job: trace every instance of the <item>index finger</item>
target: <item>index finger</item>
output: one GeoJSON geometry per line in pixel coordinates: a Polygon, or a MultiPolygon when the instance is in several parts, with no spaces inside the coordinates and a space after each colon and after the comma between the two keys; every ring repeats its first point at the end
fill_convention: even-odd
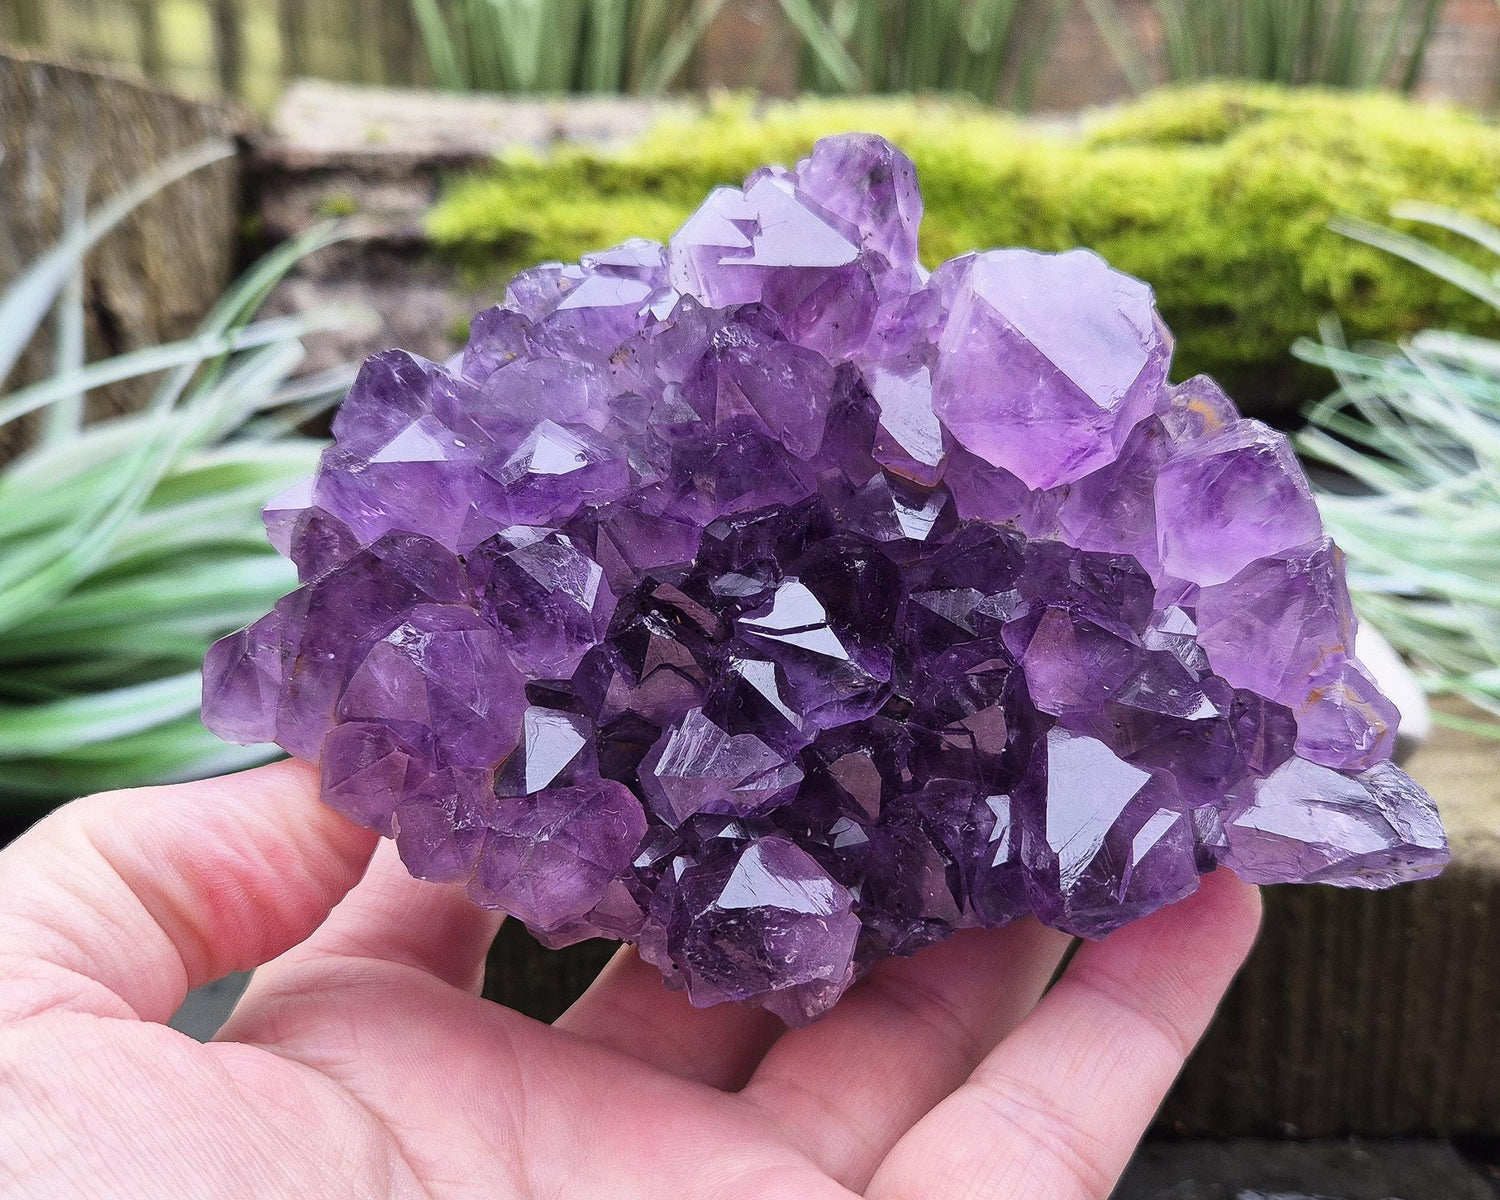
{"type": "Polygon", "coordinates": [[[378,838],[319,802],[317,770],[305,763],[289,761],[203,782],[111,792],[76,801],[53,813],[0,853],[0,1021],[63,1008],[163,1022],[178,1008],[190,988],[267,961],[306,938],[363,874],[378,838]]]}
{"type": "Polygon", "coordinates": [[[1206,877],[1195,895],[1079,950],[1063,975],[1028,1018],[977,1067],[966,1083],[929,1113],[901,1141],[879,1169],[866,1195],[872,1198],[1027,1196],[1036,1200],[1105,1200],[1251,947],[1259,922],[1259,893],[1223,869],[1206,877]]]}

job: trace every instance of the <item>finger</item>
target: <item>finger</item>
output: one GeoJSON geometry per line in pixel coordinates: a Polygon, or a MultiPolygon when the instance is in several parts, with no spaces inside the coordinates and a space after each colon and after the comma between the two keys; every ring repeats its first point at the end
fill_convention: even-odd
{"type": "Polygon", "coordinates": [[[379,845],[363,878],[309,938],[258,970],[219,1037],[224,1040],[256,1040],[250,1028],[262,1003],[298,989],[302,965],[319,958],[333,957],[395,964],[428,974],[455,987],[478,994],[482,987],[486,954],[504,915],[481,909],[468,900],[458,885],[427,882],[413,878],[401,862],[394,841],[379,845]]]}
{"type": "Polygon", "coordinates": [[[207,782],[106,793],[69,804],[35,826],[0,854],[0,1019],[64,1007],[163,1022],[177,1009],[190,988],[267,961],[308,936],[359,878],[377,839],[319,802],[316,769],[291,760],[207,782]]]}
{"type": "Polygon", "coordinates": [[[1022,1194],[1033,1200],[1105,1200],[1247,953],[1259,924],[1259,894],[1224,870],[1207,877],[1194,897],[1120,930],[1102,942],[1083,944],[1061,979],[1024,1022],[989,1055],[962,1087],[941,1103],[905,1136],[877,1171],[866,1195],[876,1199],[930,1195],[959,1199],[1022,1194]]]}
{"type": "Polygon", "coordinates": [[[1036,1005],[1071,939],[1030,920],[1001,929],[965,931],[911,958],[884,960],[821,1021],[783,1037],[771,1050],[745,1090],[745,1095],[786,1129],[803,1151],[843,1185],[860,1192],[891,1147],[929,1110],[962,1082],[987,1052],[1036,1005]]]}
{"type": "Polygon", "coordinates": [[[659,971],[642,960],[633,946],[622,947],[586,993],[556,1023],[558,1027],[607,1046],[673,1074],[729,1091],[741,1087],[783,1028],[780,1021],[764,1010],[725,1003],[704,1009],[692,1007],[684,993],[667,990],[659,971]]]}

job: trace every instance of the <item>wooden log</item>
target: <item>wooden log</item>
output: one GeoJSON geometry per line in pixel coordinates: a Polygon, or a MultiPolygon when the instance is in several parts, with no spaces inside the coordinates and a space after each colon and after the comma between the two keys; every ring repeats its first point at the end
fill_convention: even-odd
{"type": "MultiPolygon", "coordinates": [[[[224,104],[191,100],[106,71],[78,69],[18,49],[0,53],[0,288],[57,240],[61,232],[63,199],[72,179],[85,178],[89,207],[95,207],[153,164],[212,137],[234,136],[245,127],[244,116],[224,104]]],[[[184,336],[207,310],[227,283],[234,265],[239,219],[239,167],[232,159],[196,173],[149,201],[92,252],[86,263],[87,345],[92,358],[184,336]]],[[[102,389],[90,396],[89,413],[96,416],[132,408],[148,394],[151,380],[102,389]]],[[[42,376],[50,367],[53,353],[50,328],[44,327],[6,384],[13,387],[42,376]]],[[[0,426],[0,462],[13,455],[32,435],[26,421],[0,426]]]]}

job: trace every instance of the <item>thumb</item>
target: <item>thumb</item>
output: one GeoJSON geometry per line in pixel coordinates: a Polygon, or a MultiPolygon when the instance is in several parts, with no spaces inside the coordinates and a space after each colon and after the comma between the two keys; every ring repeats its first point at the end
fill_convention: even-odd
{"type": "Polygon", "coordinates": [[[305,939],[362,875],[378,839],[318,802],[316,769],[290,760],[215,780],[102,794],[77,801],[49,816],[0,853],[0,1021],[63,1008],[163,1022],[178,1008],[189,989],[228,973],[259,965],[305,939]]]}

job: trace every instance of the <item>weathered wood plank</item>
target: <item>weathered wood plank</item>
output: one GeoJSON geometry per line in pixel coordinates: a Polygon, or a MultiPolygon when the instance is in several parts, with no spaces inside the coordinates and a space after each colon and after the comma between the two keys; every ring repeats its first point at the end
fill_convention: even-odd
{"type": "MultiPolygon", "coordinates": [[[[56,240],[61,230],[63,198],[72,180],[85,179],[90,207],[98,204],[153,164],[208,138],[234,135],[243,128],[243,117],[226,105],[191,100],[109,72],[79,69],[16,49],[0,53],[0,288],[56,240]]],[[[150,201],[95,249],[87,261],[88,352],[94,358],[181,336],[205,313],[229,279],[234,263],[239,217],[238,164],[230,160],[193,175],[150,201]]],[[[13,386],[41,376],[52,361],[50,330],[44,328],[8,383],[13,386]]],[[[91,396],[89,411],[93,416],[125,410],[147,394],[144,385],[120,385],[91,396]]],[[[13,454],[31,434],[24,421],[0,427],[0,462],[13,454]]]]}
{"type": "Polygon", "coordinates": [[[1224,1134],[1295,1133],[1303,1136],[1420,1134],[1500,1136],[1500,914],[1500,742],[1440,727],[1408,766],[1438,801],[1454,845],[1454,865],[1438,880],[1376,894],[1317,887],[1267,889],[1265,930],[1249,964],[1162,1113],[1162,1121],[1185,1132],[1224,1134]]]}

